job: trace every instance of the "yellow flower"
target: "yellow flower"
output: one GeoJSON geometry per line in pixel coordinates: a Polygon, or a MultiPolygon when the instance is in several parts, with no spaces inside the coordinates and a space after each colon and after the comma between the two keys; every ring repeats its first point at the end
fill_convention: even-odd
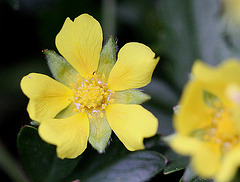
{"type": "MultiPolygon", "coordinates": [[[[128,150],[132,151],[144,148],[143,139],[155,135],[157,131],[158,123],[157,119],[148,111],[138,104],[150,97],[135,89],[142,87],[148,84],[151,80],[152,74],[158,62],[159,58],[154,58],[155,55],[150,48],[142,44],[133,42],[125,45],[121,48],[118,54],[118,58],[115,64],[107,61],[101,53],[103,39],[101,26],[93,17],[87,14],[82,14],[73,21],[67,18],[62,28],[56,37],[56,46],[58,50],[64,58],[60,57],[57,61],[50,62],[49,66],[56,80],[42,74],[32,73],[24,77],[21,82],[21,87],[24,93],[30,100],[27,108],[30,118],[40,123],[39,130],[39,134],[43,140],[57,146],[57,154],[59,158],[75,158],[81,154],[87,147],[87,140],[96,149],[100,152],[103,152],[109,140],[112,129],[128,150]],[[141,100],[135,100],[138,96],[141,100]]],[[[57,55],[49,50],[46,57],[57,57],[57,55]]]]}
{"type": "Polygon", "coordinates": [[[229,23],[232,24],[240,25],[240,0],[223,0],[223,10],[224,16],[229,23]]]}
{"type": "Polygon", "coordinates": [[[211,67],[199,61],[194,64],[192,71],[193,77],[188,83],[185,88],[179,104],[180,109],[177,112],[174,117],[174,125],[176,133],[169,137],[169,144],[175,151],[183,155],[187,155],[191,156],[191,164],[196,173],[201,176],[207,178],[212,178],[219,182],[227,182],[231,180],[240,164],[240,102],[240,63],[234,59],[227,60],[217,67],[211,67]]]}

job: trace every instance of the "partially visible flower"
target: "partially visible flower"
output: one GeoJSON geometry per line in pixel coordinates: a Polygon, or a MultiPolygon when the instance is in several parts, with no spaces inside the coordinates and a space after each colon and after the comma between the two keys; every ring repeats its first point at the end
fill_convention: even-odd
{"type": "Polygon", "coordinates": [[[223,4],[223,14],[225,18],[228,23],[233,24],[240,26],[240,0],[222,0],[223,4]]]}
{"type": "Polygon", "coordinates": [[[180,108],[174,117],[174,125],[176,133],[169,137],[169,144],[175,151],[183,155],[187,155],[191,156],[191,164],[196,173],[201,176],[207,178],[212,178],[216,181],[221,182],[228,182],[233,178],[235,173],[240,165],[240,63],[234,59],[227,60],[217,67],[211,67],[199,61],[194,64],[192,70],[193,77],[187,84],[185,88],[179,104],[180,108]]]}
{"type": "Polygon", "coordinates": [[[82,14],[73,21],[67,18],[60,32],[56,37],[56,46],[58,50],[63,56],[62,58],[52,51],[45,50],[50,68],[56,80],[42,74],[32,73],[24,77],[21,82],[21,87],[23,91],[30,99],[27,109],[31,119],[40,122],[39,133],[42,139],[57,146],[57,154],[59,158],[75,158],[81,154],[87,147],[87,140],[96,149],[100,152],[103,152],[109,140],[112,129],[128,150],[132,151],[144,148],[143,139],[155,135],[157,131],[158,123],[157,119],[148,111],[138,104],[149,99],[149,96],[135,89],[147,85],[151,80],[152,74],[158,62],[159,58],[155,58],[155,55],[150,48],[142,44],[133,42],[125,45],[121,48],[118,54],[117,62],[115,64],[115,45],[112,37],[102,49],[102,30],[100,25],[94,18],[87,14],[82,14]]]}

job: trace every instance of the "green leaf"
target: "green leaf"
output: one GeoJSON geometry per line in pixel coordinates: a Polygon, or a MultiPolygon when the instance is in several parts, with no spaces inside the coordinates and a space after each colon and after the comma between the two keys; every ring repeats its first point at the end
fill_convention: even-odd
{"type": "Polygon", "coordinates": [[[69,87],[71,83],[76,84],[78,79],[77,75],[78,73],[67,61],[66,59],[59,55],[55,52],[51,50],[46,49],[43,51],[46,57],[46,59],[48,63],[49,68],[55,79],[60,82],[69,87]]]}
{"type": "Polygon", "coordinates": [[[62,160],[56,157],[56,147],[46,143],[39,137],[37,129],[29,126],[24,126],[26,127],[22,128],[18,136],[18,140],[17,141],[19,153],[24,168],[26,172],[30,179],[34,182],[49,182],[56,181],[60,182],[62,181],[66,181],[65,178],[69,176],[72,171],[77,165],[80,158],[72,159],[66,159],[62,160]]]}
{"type": "Polygon", "coordinates": [[[213,180],[212,179],[208,179],[202,178],[196,175],[191,166],[189,165],[186,169],[183,176],[182,177],[180,181],[181,182],[213,182],[213,180]]]}
{"type": "Polygon", "coordinates": [[[170,149],[166,151],[163,155],[167,158],[168,162],[165,168],[164,167],[164,172],[162,173],[166,174],[170,174],[178,171],[181,170],[185,169],[189,162],[188,158],[184,156],[181,156],[177,154],[171,150],[170,149]]]}
{"type": "Polygon", "coordinates": [[[116,61],[116,47],[114,39],[111,35],[109,38],[109,39],[102,49],[100,56],[100,58],[97,73],[100,74],[104,74],[107,80],[108,77],[110,72],[116,61]]]}
{"type": "Polygon", "coordinates": [[[110,146],[106,149],[106,153],[99,155],[95,151],[88,148],[86,152],[83,154],[83,158],[80,163],[78,167],[73,174],[71,180],[78,179],[82,182],[96,182],[117,181],[121,182],[130,181],[138,182],[145,181],[149,180],[163,169],[166,163],[166,158],[159,153],[152,151],[144,151],[144,150],[133,152],[129,152],[119,141],[115,136],[110,146]]]}
{"type": "Polygon", "coordinates": [[[191,181],[188,182],[212,182],[214,181],[210,179],[200,178],[202,177],[198,177],[196,178],[191,181]]]}
{"type": "MultiPolygon", "coordinates": [[[[170,174],[186,168],[189,162],[189,161],[188,157],[179,155],[176,153],[168,146],[165,144],[169,141],[167,140],[171,140],[171,134],[170,136],[164,137],[155,136],[155,137],[151,139],[155,143],[151,149],[159,152],[166,157],[167,161],[167,163],[164,169],[163,173],[166,174],[170,174]]],[[[146,140],[149,141],[150,139],[146,140]]]]}
{"type": "Polygon", "coordinates": [[[197,178],[197,176],[190,165],[188,165],[188,166],[185,170],[183,175],[181,179],[182,182],[188,182],[193,180],[197,178]]]}

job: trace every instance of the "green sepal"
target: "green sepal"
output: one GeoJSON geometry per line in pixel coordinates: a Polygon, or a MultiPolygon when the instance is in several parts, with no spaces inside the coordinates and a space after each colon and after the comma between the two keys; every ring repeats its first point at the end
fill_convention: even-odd
{"type": "Polygon", "coordinates": [[[55,79],[65,85],[69,87],[70,83],[77,84],[78,77],[77,76],[78,72],[68,63],[66,59],[59,55],[54,51],[46,49],[42,51],[45,54],[48,65],[51,72],[55,79]]]}
{"type": "Polygon", "coordinates": [[[101,75],[102,74],[104,74],[106,79],[108,78],[110,72],[116,61],[116,47],[114,39],[112,36],[110,36],[107,42],[103,47],[102,51],[101,51],[99,63],[97,73],[101,75]]]}
{"type": "Polygon", "coordinates": [[[31,121],[30,124],[34,126],[39,126],[41,124],[37,121],[31,121]]]}
{"type": "Polygon", "coordinates": [[[125,104],[142,104],[142,103],[147,101],[151,99],[152,98],[148,95],[138,90],[134,89],[128,89],[130,90],[119,91],[115,92],[114,101],[114,103],[125,104]]]}
{"type": "Polygon", "coordinates": [[[106,113],[104,111],[104,117],[102,118],[101,119],[100,112],[96,112],[91,114],[93,118],[89,118],[90,127],[89,140],[89,141],[93,148],[95,148],[99,153],[103,153],[105,150],[109,141],[111,134],[112,131],[110,126],[109,125],[106,117],[106,113]]]}
{"type": "Polygon", "coordinates": [[[219,98],[215,95],[205,90],[203,90],[203,98],[204,102],[208,107],[217,108],[221,107],[222,105],[222,103],[219,98]]]}
{"type": "Polygon", "coordinates": [[[71,116],[72,116],[78,112],[75,112],[74,110],[75,106],[74,103],[71,103],[70,105],[58,113],[55,117],[57,119],[62,119],[67,118],[71,116]]]}

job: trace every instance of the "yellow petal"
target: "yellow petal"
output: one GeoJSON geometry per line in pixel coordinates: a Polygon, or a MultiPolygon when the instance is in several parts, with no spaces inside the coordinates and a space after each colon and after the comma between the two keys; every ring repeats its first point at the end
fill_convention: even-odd
{"type": "Polygon", "coordinates": [[[210,178],[211,178],[216,174],[220,167],[220,163],[221,155],[220,151],[217,145],[211,144],[204,142],[202,142],[194,138],[176,134],[172,138],[170,142],[170,145],[174,150],[183,155],[190,155],[192,158],[191,163],[196,173],[197,174],[203,177],[210,178]]]}
{"type": "Polygon", "coordinates": [[[214,179],[218,182],[226,182],[231,181],[235,174],[236,174],[238,167],[239,169],[240,163],[240,154],[239,156],[240,151],[240,147],[238,144],[238,146],[228,153],[224,158],[222,162],[221,168],[217,174],[214,179]]]}
{"type": "Polygon", "coordinates": [[[73,94],[73,93],[69,88],[49,77],[42,74],[32,73],[22,78],[21,83],[21,88],[24,93],[30,100],[27,108],[29,115],[31,119],[40,122],[46,119],[51,119],[55,117],[59,112],[65,108],[72,102],[67,99],[70,98],[73,94]]]}
{"type": "Polygon", "coordinates": [[[113,105],[109,105],[106,109],[107,119],[109,123],[110,126],[115,133],[128,150],[132,151],[142,149],[144,148],[143,139],[149,137],[153,136],[156,134],[158,127],[158,120],[148,111],[141,106],[139,105],[135,105],[115,104],[111,104],[113,105]]]}
{"type": "Polygon", "coordinates": [[[191,162],[193,167],[197,174],[206,178],[211,178],[216,175],[221,165],[221,152],[217,144],[214,144],[202,143],[202,145],[198,147],[199,151],[198,149],[194,155],[193,153],[193,157],[191,162]],[[203,162],[204,161],[206,162],[203,162]]]}
{"type": "Polygon", "coordinates": [[[45,120],[47,121],[41,123],[39,129],[39,134],[42,139],[48,143],[52,144],[57,146],[57,153],[58,157],[62,159],[67,158],[75,158],[81,154],[83,153],[87,146],[87,142],[89,134],[89,122],[87,116],[88,115],[84,112],[85,113],[78,113],[68,118],[62,119],[53,119],[45,120]]]}
{"type": "Polygon", "coordinates": [[[64,24],[62,28],[56,37],[56,46],[58,50],[67,61],[78,71],[80,75],[86,78],[87,75],[91,75],[93,72],[97,70],[100,56],[100,52],[102,47],[102,42],[103,38],[102,31],[101,27],[98,21],[91,16],[87,14],[83,14],[75,18],[72,22],[69,17],[66,19],[64,24]]]}
{"type": "Polygon", "coordinates": [[[204,103],[203,96],[203,87],[202,83],[196,80],[193,80],[188,83],[185,87],[184,91],[181,97],[180,104],[179,102],[180,107],[179,111],[174,116],[174,126],[175,130],[182,134],[187,135],[193,131],[194,130],[201,127],[203,124],[202,120],[203,121],[208,121],[209,114],[206,112],[207,108],[206,104],[204,103]],[[194,103],[193,101],[194,98],[194,103]]]}
{"type": "Polygon", "coordinates": [[[159,60],[159,58],[153,58],[155,57],[155,53],[148,47],[142,44],[138,43],[128,43],[121,48],[118,54],[118,59],[111,72],[110,73],[108,80],[108,86],[111,90],[118,91],[135,88],[139,88],[144,86],[148,84],[151,80],[152,74],[159,60]]]}
{"type": "Polygon", "coordinates": [[[206,91],[214,95],[227,107],[231,108],[231,103],[228,97],[226,97],[226,91],[228,87],[235,83],[240,85],[240,64],[237,60],[233,59],[229,59],[224,62],[216,67],[212,67],[202,62],[198,61],[194,63],[192,73],[193,71],[193,78],[189,81],[185,87],[179,104],[180,108],[179,112],[174,116],[174,125],[176,130],[182,134],[188,134],[192,131],[198,128],[202,128],[205,122],[201,121],[209,121],[209,108],[204,101],[203,91],[206,91]]]}
{"type": "Polygon", "coordinates": [[[224,60],[220,65],[216,67],[212,67],[200,61],[195,62],[193,66],[192,71],[194,78],[194,80],[198,80],[198,81],[203,83],[203,87],[209,92],[210,92],[220,98],[223,103],[227,106],[231,105],[230,104],[229,101],[226,97],[226,93],[225,92],[226,86],[233,83],[238,84],[240,84],[240,64],[239,60],[231,58],[233,59],[224,60]]]}
{"type": "Polygon", "coordinates": [[[166,137],[169,138],[167,141],[173,149],[182,155],[191,155],[193,154],[198,150],[201,145],[200,141],[196,140],[193,138],[188,137],[178,134],[173,134],[173,135],[166,137]]]}
{"type": "Polygon", "coordinates": [[[231,81],[240,82],[240,64],[239,60],[232,58],[233,59],[228,59],[223,62],[218,66],[216,67],[212,67],[203,62],[199,61],[195,62],[192,69],[193,74],[196,79],[197,79],[208,82],[208,83],[212,81],[219,82],[223,82],[225,83],[231,81]]]}

